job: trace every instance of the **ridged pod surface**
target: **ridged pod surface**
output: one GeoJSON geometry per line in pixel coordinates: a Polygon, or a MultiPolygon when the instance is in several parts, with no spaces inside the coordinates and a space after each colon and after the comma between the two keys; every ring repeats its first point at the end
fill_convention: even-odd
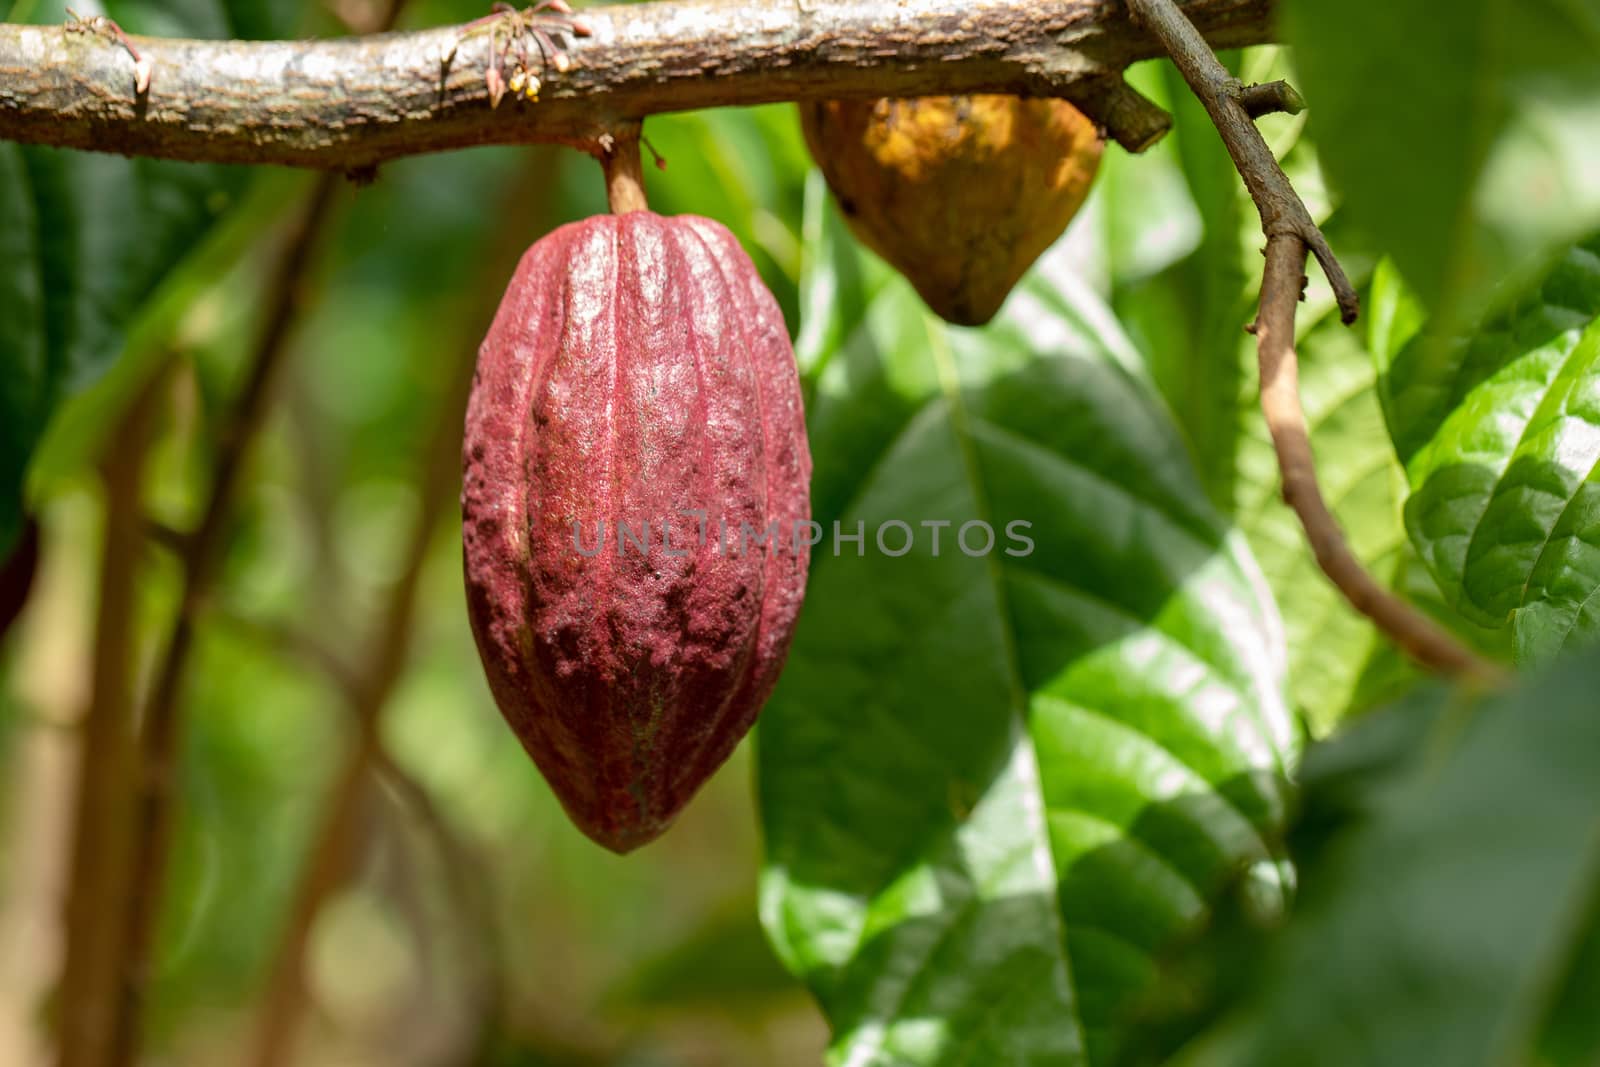
{"type": "Polygon", "coordinates": [[[714,220],[635,213],[598,216],[562,227],[535,243],[522,258],[481,349],[465,425],[463,502],[465,571],[471,623],[496,703],[577,826],[603,846],[624,853],[659,835],[747,732],[779,676],[802,600],[807,566],[810,462],[795,362],[782,314],[737,240],[714,220]],[[760,542],[776,521],[779,539],[760,542]]]}
{"type": "Polygon", "coordinates": [[[810,148],[855,235],[909,279],[928,305],[945,320],[961,325],[980,325],[992,319],[1025,271],[1060,235],[1083,204],[1099,166],[1103,144],[1094,123],[1065,101],[996,95],[974,95],[897,99],[820,101],[801,104],[802,125],[810,148]]]}

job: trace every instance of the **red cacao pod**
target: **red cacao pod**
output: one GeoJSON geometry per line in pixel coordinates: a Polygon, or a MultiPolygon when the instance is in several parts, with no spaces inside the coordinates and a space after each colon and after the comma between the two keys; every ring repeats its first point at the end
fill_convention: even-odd
{"type": "Polygon", "coordinates": [[[463,502],[465,565],[470,618],[495,701],[573,820],[591,839],[625,853],[659,835],[746,733],[779,676],[803,595],[807,564],[810,462],[793,353],[780,310],[737,240],[714,220],[640,212],[596,217],[562,227],[531,246],[516,270],[481,349],[466,421],[463,502]]]}

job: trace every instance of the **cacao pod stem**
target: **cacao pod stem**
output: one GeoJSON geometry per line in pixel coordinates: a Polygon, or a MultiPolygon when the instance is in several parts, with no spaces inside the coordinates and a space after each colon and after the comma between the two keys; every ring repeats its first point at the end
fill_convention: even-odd
{"type": "Polygon", "coordinates": [[[611,135],[602,145],[600,159],[605,172],[608,200],[611,212],[617,215],[649,210],[644,185],[639,133],[636,129],[627,133],[611,135]]]}

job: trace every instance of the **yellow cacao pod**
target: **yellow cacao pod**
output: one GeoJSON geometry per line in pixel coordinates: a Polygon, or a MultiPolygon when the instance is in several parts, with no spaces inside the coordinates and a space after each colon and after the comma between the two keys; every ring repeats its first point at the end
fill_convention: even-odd
{"type": "Polygon", "coordinates": [[[1085,200],[1099,164],[1103,145],[1095,124],[1065,101],[997,95],[968,95],[899,99],[820,101],[801,104],[802,124],[810,148],[856,237],[907,277],[929,306],[945,320],[962,325],[981,325],[995,316],[1015,283],[1064,230],[1085,200]]]}

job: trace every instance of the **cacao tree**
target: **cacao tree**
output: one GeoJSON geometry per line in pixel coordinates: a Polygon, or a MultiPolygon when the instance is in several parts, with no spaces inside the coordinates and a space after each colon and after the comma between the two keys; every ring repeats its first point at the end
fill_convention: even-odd
{"type": "Polygon", "coordinates": [[[1416,0],[652,0],[608,6],[388,0],[15,3],[0,18],[0,758],[5,759],[0,1064],[120,1067],[149,1063],[932,1067],[1339,1064],[1588,1067],[1600,1059],[1600,497],[1600,0],[1439,5],[1416,0]]]}

